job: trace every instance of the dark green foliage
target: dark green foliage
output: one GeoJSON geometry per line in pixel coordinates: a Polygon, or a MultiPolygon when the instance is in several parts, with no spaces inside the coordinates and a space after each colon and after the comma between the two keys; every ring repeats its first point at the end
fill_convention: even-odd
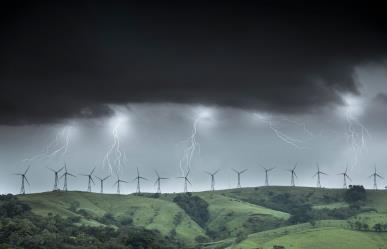
{"type": "Polygon", "coordinates": [[[365,211],[351,206],[349,207],[345,207],[333,209],[324,208],[322,209],[312,209],[311,214],[312,218],[315,220],[326,220],[333,219],[344,220],[356,215],[362,212],[364,212],[365,211]]]}
{"type": "Polygon", "coordinates": [[[0,217],[3,218],[12,218],[14,217],[30,211],[30,207],[26,204],[17,200],[13,195],[9,194],[7,195],[1,195],[0,198],[0,217]]]}
{"type": "Polygon", "coordinates": [[[132,218],[128,216],[128,217],[123,218],[120,220],[120,224],[123,226],[127,226],[132,225],[133,221],[133,220],[132,218]]]}
{"type": "Polygon", "coordinates": [[[237,234],[235,241],[237,243],[239,243],[246,239],[247,239],[247,234],[242,231],[239,231],[237,234]]]}
{"type": "Polygon", "coordinates": [[[201,198],[197,196],[193,196],[190,194],[181,194],[176,196],[173,200],[176,204],[180,206],[191,218],[201,226],[204,227],[209,218],[208,205],[206,201],[201,198]]]}
{"type": "Polygon", "coordinates": [[[373,230],[376,232],[380,232],[384,229],[383,228],[382,224],[378,223],[373,226],[373,230]]]}
{"type": "Polygon", "coordinates": [[[305,205],[294,206],[289,210],[292,215],[291,216],[288,221],[291,224],[303,223],[311,221],[312,219],[313,218],[311,205],[307,204],[303,204],[305,205]]]}
{"type": "Polygon", "coordinates": [[[112,225],[117,223],[117,222],[113,214],[108,212],[104,214],[101,219],[97,220],[104,224],[108,225],[112,225]]]}
{"type": "MultiPolygon", "coordinates": [[[[162,237],[158,231],[148,230],[142,228],[123,225],[116,228],[106,226],[94,227],[75,225],[80,222],[80,217],[73,217],[65,219],[57,215],[50,214],[46,217],[35,215],[30,212],[29,206],[17,200],[17,197],[9,196],[0,196],[0,208],[1,212],[0,223],[0,248],[5,248],[20,249],[24,248],[33,249],[98,249],[143,249],[163,249],[184,248],[176,242],[162,237]]],[[[103,216],[103,220],[110,223],[115,222],[113,215],[108,213],[103,216]]]]}
{"type": "Polygon", "coordinates": [[[366,191],[363,186],[353,185],[353,186],[351,185],[349,189],[346,191],[344,195],[344,199],[347,203],[352,204],[357,204],[366,201],[366,191]]]}
{"type": "Polygon", "coordinates": [[[204,236],[200,235],[196,237],[195,236],[195,241],[199,243],[204,243],[209,242],[208,238],[204,236]]]}

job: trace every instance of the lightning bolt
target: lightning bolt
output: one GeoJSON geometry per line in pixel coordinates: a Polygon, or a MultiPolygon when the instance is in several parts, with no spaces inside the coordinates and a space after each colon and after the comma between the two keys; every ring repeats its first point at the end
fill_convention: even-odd
{"type": "Polygon", "coordinates": [[[122,122],[117,122],[119,123],[115,124],[112,130],[113,143],[112,144],[107,151],[102,161],[102,163],[103,167],[107,167],[110,171],[112,175],[115,168],[118,172],[121,170],[125,160],[126,156],[121,150],[119,131],[120,126],[122,122]]]}
{"type": "Polygon", "coordinates": [[[297,138],[292,137],[288,135],[283,132],[273,124],[273,120],[272,116],[268,116],[259,114],[255,114],[256,117],[261,121],[266,124],[268,128],[272,131],[277,138],[283,142],[297,149],[305,149],[304,145],[304,141],[301,140],[297,138]]]}
{"type": "Polygon", "coordinates": [[[192,160],[197,150],[200,152],[200,144],[197,140],[197,128],[199,123],[201,119],[201,117],[197,117],[193,122],[191,136],[187,139],[182,141],[181,143],[183,143],[187,144],[186,148],[184,149],[182,158],[179,161],[179,167],[181,171],[182,175],[185,175],[190,169],[192,165],[192,160]]]}
{"type": "Polygon", "coordinates": [[[38,160],[45,161],[60,158],[64,158],[66,155],[69,149],[70,143],[70,138],[73,127],[69,126],[67,126],[58,132],[53,140],[48,143],[48,144],[42,152],[29,158],[26,158],[21,161],[25,162],[29,162],[30,163],[38,160]]]}
{"type": "Polygon", "coordinates": [[[346,124],[346,132],[347,140],[350,145],[353,155],[353,161],[352,165],[357,166],[359,162],[359,158],[362,153],[363,153],[365,148],[367,144],[367,140],[371,137],[369,130],[358,120],[353,117],[350,113],[346,113],[346,118],[345,116],[346,124]]]}

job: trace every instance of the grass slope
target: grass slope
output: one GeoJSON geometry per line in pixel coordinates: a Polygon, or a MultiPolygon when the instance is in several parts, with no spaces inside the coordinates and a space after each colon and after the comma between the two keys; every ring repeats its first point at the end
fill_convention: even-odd
{"type": "Polygon", "coordinates": [[[208,229],[215,231],[224,231],[225,236],[236,236],[238,232],[244,232],[248,234],[253,232],[260,231],[279,224],[280,222],[289,218],[289,214],[244,202],[239,200],[221,195],[208,192],[198,194],[209,204],[210,219],[208,223],[208,229]]]}
{"type": "Polygon", "coordinates": [[[290,226],[286,226],[285,222],[290,216],[287,212],[286,205],[289,201],[304,204],[310,204],[315,209],[331,209],[344,208],[348,206],[343,199],[344,189],[322,189],[302,187],[287,187],[275,186],[271,187],[249,188],[193,193],[208,202],[209,219],[204,228],[200,227],[186,212],[173,202],[173,198],[178,194],[164,194],[157,198],[152,198],[151,193],[142,196],[130,195],[100,194],[83,192],[51,192],[21,196],[19,198],[29,203],[35,213],[42,215],[51,213],[69,217],[81,215],[70,208],[72,203],[79,203],[78,210],[82,209],[90,215],[82,216],[81,224],[96,226],[102,225],[98,221],[104,214],[111,213],[118,221],[130,217],[135,225],[158,230],[164,235],[170,235],[176,233],[176,237],[188,244],[195,246],[197,236],[213,236],[217,239],[225,239],[207,243],[204,248],[235,248],[248,249],[255,248],[272,249],[273,245],[284,245],[286,249],[293,248],[302,249],[307,248],[328,249],[387,248],[387,233],[380,233],[349,230],[349,224],[358,221],[368,224],[370,228],[377,223],[387,224],[387,191],[381,191],[367,190],[367,199],[366,206],[370,208],[366,212],[345,220],[317,221],[314,227],[308,223],[290,226]],[[241,232],[249,235],[246,239],[235,245],[235,237],[241,232]]]}
{"type": "MultiPolygon", "coordinates": [[[[188,217],[183,210],[174,203],[159,199],[145,197],[141,196],[129,195],[130,196],[107,194],[101,194],[81,192],[46,192],[48,193],[35,194],[18,197],[30,204],[34,212],[41,215],[46,215],[50,213],[71,217],[72,216],[78,216],[78,214],[69,210],[71,202],[79,202],[79,209],[83,209],[94,216],[101,217],[107,212],[111,213],[119,220],[128,217],[132,217],[134,225],[142,226],[148,229],[157,229],[164,235],[169,235],[174,228],[176,231],[177,237],[190,244],[194,243],[196,237],[200,235],[205,236],[204,230],[188,217]],[[180,216],[177,223],[175,216],[180,216]]],[[[87,220],[85,224],[98,224],[98,222],[91,220],[87,220]]],[[[85,222],[85,218],[81,221],[85,222]]]]}
{"type": "Polygon", "coordinates": [[[387,233],[362,232],[349,230],[345,221],[339,221],[333,220],[331,221],[325,221],[317,222],[315,226],[311,226],[310,224],[302,224],[280,228],[250,235],[247,239],[235,245],[228,247],[231,249],[249,249],[253,248],[272,249],[274,245],[280,245],[285,246],[286,249],[308,249],[312,248],[319,249],[376,249],[387,248],[387,233]]]}

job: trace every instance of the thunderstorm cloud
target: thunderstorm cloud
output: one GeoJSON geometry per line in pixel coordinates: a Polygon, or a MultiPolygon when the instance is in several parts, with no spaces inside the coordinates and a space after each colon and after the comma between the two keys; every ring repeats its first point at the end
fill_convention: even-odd
{"type": "Polygon", "coordinates": [[[215,3],[204,5],[197,3],[158,3],[154,4],[113,2],[109,3],[88,3],[66,4],[62,3],[15,5],[1,9],[0,74],[0,123],[6,124],[52,123],[71,118],[104,116],[112,114],[110,104],[143,103],[172,103],[201,104],[240,108],[287,114],[308,113],[343,104],[342,94],[361,94],[354,73],[356,67],[364,64],[382,62],[387,56],[385,14],[380,6],[365,2],[359,3],[347,1],[342,2],[262,1],[256,4],[237,2],[215,3]]]}

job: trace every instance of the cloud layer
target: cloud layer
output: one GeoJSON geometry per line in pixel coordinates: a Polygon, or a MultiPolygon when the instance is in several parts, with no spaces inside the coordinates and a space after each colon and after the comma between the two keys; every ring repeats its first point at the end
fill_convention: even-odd
{"type": "Polygon", "coordinates": [[[298,2],[291,4],[279,1],[268,1],[258,5],[229,3],[207,5],[189,4],[182,5],[170,4],[82,4],[72,5],[57,4],[30,6],[12,6],[3,13],[1,21],[3,39],[0,43],[0,82],[0,122],[4,124],[48,123],[74,117],[97,117],[111,114],[108,104],[169,102],[182,103],[197,103],[245,108],[284,113],[297,113],[312,112],[328,106],[341,104],[341,93],[359,93],[353,75],[354,67],[371,61],[378,62],[387,56],[387,43],[385,19],[380,7],[369,4],[344,3],[338,4],[319,3],[310,4],[298,2]]]}

